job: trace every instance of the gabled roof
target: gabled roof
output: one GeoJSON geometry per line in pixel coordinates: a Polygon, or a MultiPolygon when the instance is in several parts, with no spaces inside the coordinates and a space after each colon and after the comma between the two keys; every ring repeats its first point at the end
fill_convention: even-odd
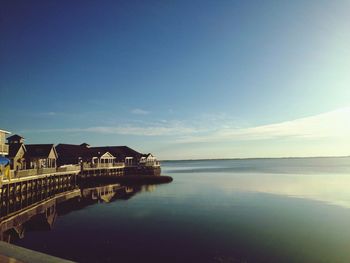
{"type": "Polygon", "coordinates": [[[115,155],[107,150],[106,150],[99,147],[93,147],[87,148],[86,146],[82,145],[60,144],[59,143],[56,147],[57,152],[60,159],[64,160],[68,159],[78,161],[79,157],[80,158],[84,161],[86,161],[90,160],[94,157],[100,157],[108,152],[113,156],[115,155]]]}
{"type": "Polygon", "coordinates": [[[88,159],[95,157],[100,157],[107,153],[107,152],[111,154],[114,158],[115,156],[113,154],[108,151],[104,150],[105,149],[100,149],[100,147],[95,147],[91,148],[84,148],[81,153],[81,157],[84,158],[90,158],[88,159]]]}
{"type": "Polygon", "coordinates": [[[114,157],[111,153],[107,152],[105,152],[102,156],[101,154],[101,158],[114,158],[115,160],[115,155],[114,157]]]}
{"type": "Polygon", "coordinates": [[[115,146],[93,147],[88,148],[82,145],[61,144],[57,144],[56,149],[60,159],[71,159],[78,160],[78,158],[82,158],[84,160],[88,160],[94,157],[100,157],[107,152],[108,152],[113,156],[117,158],[117,160],[123,160],[127,157],[134,157],[138,159],[142,157],[142,154],[126,146],[115,146]]]}
{"type": "Polygon", "coordinates": [[[16,135],[13,135],[7,138],[7,140],[20,140],[25,138],[19,135],[15,134],[16,135]]]}
{"type": "Polygon", "coordinates": [[[9,147],[9,152],[8,156],[9,158],[13,158],[18,154],[19,150],[23,147],[25,152],[26,152],[26,148],[25,148],[24,144],[18,143],[20,144],[10,144],[9,147]]]}
{"type": "Polygon", "coordinates": [[[117,158],[119,160],[123,160],[127,157],[133,157],[138,159],[142,157],[144,155],[126,146],[105,146],[103,147],[92,147],[89,149],[98,149],[101,151],[107,151],[117,158]]]}
{"type": "Polygon", "coordinates": [[[48,158],[49,155],[52,149],[54,149],[55,153],[57,154],[56,152],[53,144],[33,144],[29,145],[26,145],[26,151],[27,149],[26,155],[31,158],[48,158]]]}

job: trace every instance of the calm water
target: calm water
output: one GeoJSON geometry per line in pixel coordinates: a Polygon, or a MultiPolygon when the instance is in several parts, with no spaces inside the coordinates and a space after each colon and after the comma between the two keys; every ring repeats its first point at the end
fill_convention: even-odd
{"type": "Polygon", "coordinates": [[[164,174],[173,176],[174,180],[171,184],[148,187],[130,199],[92,205],[59,217],[52,231],[27,232],[25,238],[15,243],[19,245],[65,258],[83,262],[280,262],[350,262],[350,158],[316,158],[314,159],[271,159],[192,161],[166,162],[162,164],[164,174]]]}

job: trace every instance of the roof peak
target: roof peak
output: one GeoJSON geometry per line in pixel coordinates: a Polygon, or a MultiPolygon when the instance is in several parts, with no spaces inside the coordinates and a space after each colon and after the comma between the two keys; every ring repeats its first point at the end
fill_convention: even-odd
{"type": "Polygon", "coordinates": [[[17,137],[20,138],[25,138],[17,134],[15,134],[13,135],[7,138],[17,137]]]}

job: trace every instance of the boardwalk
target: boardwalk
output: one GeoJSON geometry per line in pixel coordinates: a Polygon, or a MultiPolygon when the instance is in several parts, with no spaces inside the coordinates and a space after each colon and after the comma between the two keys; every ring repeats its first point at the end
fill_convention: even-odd
{"type": "Polygon", "coordinates": [[[116,198],[127,198],[134,193],[134,189],[129,187],[122,187],[118,184],[114,184],[106,186],[91,186],[91,183],[103,182],[115,178],[121,178],[125,176],[130,175],[153,173],[156,171],[160,173],[160,168],[159,164],[153,167],[144,166],[141,170],[139,166],[116,162],[114,163],[98,163],[75,165],[66,165],[56,168],[40,168],[12,171],[9,178],[0,178],[0,240],[10,242],[12,237],[23,238],[25,231],[25,225],[29,221],[34,220],[38,220],[49,228],[52,227],[57,216],[57,206],[71,200],[80,199],[84,199],[88,204],[97,200],[108,202],[116,198]]]}

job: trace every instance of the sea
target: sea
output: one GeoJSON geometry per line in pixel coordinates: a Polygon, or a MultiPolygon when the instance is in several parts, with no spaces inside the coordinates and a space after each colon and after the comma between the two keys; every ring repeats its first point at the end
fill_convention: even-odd
{"type": "Polygon", "coordinates": [[[162,174],[172,176],[173,182],[166,184],[142,186],[136,194],[127,199],[116,199],[110,202],[98,202],[58,216],[53,229],[35,230],[26,232],[24,238],[13,242],[17,245],[79,262],[215,262],[248,263],[260,262],[273,263],[323,263],[350,262],[350,157],[340,157],[338,158],[301,158],[169,161],[162,162],[162,174]]]}

